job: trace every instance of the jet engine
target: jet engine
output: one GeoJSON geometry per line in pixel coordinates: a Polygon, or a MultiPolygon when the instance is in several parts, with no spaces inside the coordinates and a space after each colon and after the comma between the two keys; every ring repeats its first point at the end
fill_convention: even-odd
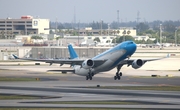
{"type": "Polygon", "coordinates": [[[134,60],[132,64],[132,67],[135,69],[137,69],[141,67],[144,63],[144,61],[140,59],[136,59],[138,60],[134,60]]]}
{"type": "Polygon", "coordinates": [[[94,64],[93,60],[89,59],[85,60],[82,64],[82,67],[86,69],[92,68],[94,65],[94,64]]]}

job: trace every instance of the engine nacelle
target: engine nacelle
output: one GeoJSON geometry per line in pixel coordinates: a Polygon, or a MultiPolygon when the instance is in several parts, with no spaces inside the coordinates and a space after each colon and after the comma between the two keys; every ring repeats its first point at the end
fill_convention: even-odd
{"type": "Polygon", "coordinates": [[[94,64],[93,60],[89,59],[85,60],[82,64],[82,67],[86,69],[92,68],[94,65],[94,64]]]}
{"type": "Polygon", "coordinates": [[[143,60],[139,59],[135,60],[134,60],[132,64],[132,66],[134,69],[138,69],[139,68],[144,64],[143,60]]]}

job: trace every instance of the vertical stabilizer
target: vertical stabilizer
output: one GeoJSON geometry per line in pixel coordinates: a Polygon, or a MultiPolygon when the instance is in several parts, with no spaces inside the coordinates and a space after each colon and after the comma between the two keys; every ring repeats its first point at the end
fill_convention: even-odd
{"type": "Polygon", "coordinates": [[[70,55],[70,59],[74,59],[79,57],[78,56],[75,50],[74,49],[70,43],[68,46],[69,53],[70,55]]]}

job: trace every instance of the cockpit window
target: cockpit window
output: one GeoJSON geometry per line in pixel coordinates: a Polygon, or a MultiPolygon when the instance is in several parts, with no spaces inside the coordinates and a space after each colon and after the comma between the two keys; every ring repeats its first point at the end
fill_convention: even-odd
{"type": "Polygon", "coordinates": [[[133,44],[133,42],[128,42],[128,44],[133,44]]]}

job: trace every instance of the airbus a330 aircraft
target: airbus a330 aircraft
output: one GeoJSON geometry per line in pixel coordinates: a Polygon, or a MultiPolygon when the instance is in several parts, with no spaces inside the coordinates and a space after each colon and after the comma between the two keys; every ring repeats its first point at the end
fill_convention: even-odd
{"type": "Polygon", "coordinates": [[[39,61],[49,63],[50,63],[51,66],[53,63],[57,63],[61,66],[64,64],[69,64],[72,66],[73,70],[59,70],[57,71],[68,72],[72,72],[78,75],[85,76],[86,76],[86,80],[90,79],[91,80],[94,75],[100,72],[103,72],[108,71],[116,67],[117,67],[117,72],[115,73],[114,80],[120,80],[121,76],[122,76],[122,72],[120,72],[120,70],[123,65],[132,66],[132,68],[137,69],[144,65],[146,62],[150,61],[159,60],[165,58],[166,58],[166,57],[155,59],[141,60],[143,59],[134,59],[136,60],[129,59],[133,54],[136,50],[137,46],[136,45],[133,41],[125,41],[106,51],[90,59],[83,60],[79,58],[77,54],[73,48],[69,43],[68,48],[70,55],[70,59],[38,59],[24,58],[20,58],[15,55],[13,55],[15,59],[29,60],[34,61],[39,61]]]}

